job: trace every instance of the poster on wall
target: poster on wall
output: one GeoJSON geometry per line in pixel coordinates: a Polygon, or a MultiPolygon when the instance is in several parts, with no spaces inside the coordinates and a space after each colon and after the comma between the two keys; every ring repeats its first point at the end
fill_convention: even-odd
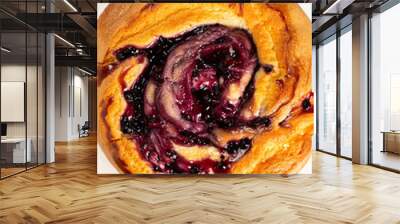
{"type": "Polygon", "coordinates": [[[284,174],[311,173],[314,98],[311,85],[312,81],[311,66],[312,59],[311,26],[311,4],[282,3],[99,3],[97,28],[98,106],[98,149],[97,174],[284,174]]]}

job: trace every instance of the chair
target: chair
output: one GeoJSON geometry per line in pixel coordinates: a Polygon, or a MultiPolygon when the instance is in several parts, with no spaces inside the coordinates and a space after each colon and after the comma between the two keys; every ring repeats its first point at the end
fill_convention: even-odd
{"type": "Polygon", "coordinates": [[[78,126],[79,138],[84,137],[90,136],[89,135],[89,130],[90,128],[89,121],[85,121],[85,122],[81,127],[78,123],[78,126]]]}

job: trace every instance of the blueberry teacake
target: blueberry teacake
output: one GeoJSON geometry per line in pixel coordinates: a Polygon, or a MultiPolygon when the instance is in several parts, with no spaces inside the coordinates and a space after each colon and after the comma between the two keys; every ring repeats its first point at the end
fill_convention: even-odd
{"type": "Polygon", "coordinates": [[[228,173],[238,174],[261,173],[284,174],[298,173],[311,157],[311,140],[313,132],[313,94],[311,90],[311,23],[297,4],[235,3],[135,3],[131,4],[110,4],[98,19],[98,112],[99,128],[98,137],[101,148],[111,163],[122,173],[145,174],[153,173],[176,174],[205,174],[228,173]]]}

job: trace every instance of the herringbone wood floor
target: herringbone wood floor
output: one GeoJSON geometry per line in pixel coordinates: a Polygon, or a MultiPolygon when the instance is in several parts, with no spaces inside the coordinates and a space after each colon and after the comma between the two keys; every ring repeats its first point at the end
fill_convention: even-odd
{"type": "Polygon", "coordinates": [[[264,175],[251,176],[181,177],[149,176],[96,176],[96,139],[92,137],[80,141],[57,145],[57,163],[40,167],[10,178],[0,181],[0,223],[175,223],[353,223],[400,223],[400,175],[381,170],[373,167],[353,165],[348,161],[320,153],[314,153],[313,175],[300,175],[287,177],[264,175]]]}

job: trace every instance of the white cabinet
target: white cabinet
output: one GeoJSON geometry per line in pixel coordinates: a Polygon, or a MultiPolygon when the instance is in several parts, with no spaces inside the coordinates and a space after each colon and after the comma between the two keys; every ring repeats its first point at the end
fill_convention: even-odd
{"type": "Polygon", "coordinates": [[[32,160],[32,152],[31,148],[32,146],[32,142],[30,138],[29,137],[25,143],[25,138],[8,138],[6,139],[2,139],[1,142],[2,147],[2,151],[9,152],[7,157],[6,160],[11,163],[16,163],[16,164],[20,163],[31,162],[32,160]],[[27,143],[26,152],[25,149],[25,144],[27,143]],[[12,161],[11,159],[12,156],[12,161]]]}

